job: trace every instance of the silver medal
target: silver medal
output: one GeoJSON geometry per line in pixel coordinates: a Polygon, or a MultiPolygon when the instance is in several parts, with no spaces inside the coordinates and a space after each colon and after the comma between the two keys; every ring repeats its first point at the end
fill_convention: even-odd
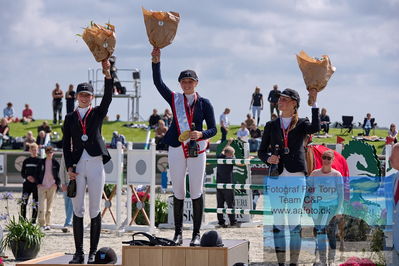
{"type": "Polygon", "coordinates": [[[289,150],[290,151],[288,147],[284,147],[284,154],[289,154],[289,150]]]}
{"type": "Polygon", "coordinates": [[[85,134],[81,136],[81,140],[85,142],[88,140],[88,136],[85,134]]]}

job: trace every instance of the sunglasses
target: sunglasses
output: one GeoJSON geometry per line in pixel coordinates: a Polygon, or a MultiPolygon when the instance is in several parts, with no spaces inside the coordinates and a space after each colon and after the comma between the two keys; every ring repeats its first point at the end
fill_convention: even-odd
{"type": "Polygon", "coordinates": [[[322,158],[323,160],[327,160],[331,161],[333,158],[332,157],[323,155],[322,158]]]}

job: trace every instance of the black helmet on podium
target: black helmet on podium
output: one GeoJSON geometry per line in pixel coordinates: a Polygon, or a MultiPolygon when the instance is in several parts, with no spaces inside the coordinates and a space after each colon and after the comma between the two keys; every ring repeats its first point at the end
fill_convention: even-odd
{"type": "Polygon", "coordinates": [[[98,250],[95,256],[95,264],[115,264],[117,261],[117,256],[115,252],[112,248],[108,247],[103,247],[98,250]]]}
{"type": "Polygon", "coordinates": [[[217,231],[215,231],[211,230],[204,233],[201,238],[200,245],[203,247],[220,247],[224,246],[221,238],[217,231]]]}

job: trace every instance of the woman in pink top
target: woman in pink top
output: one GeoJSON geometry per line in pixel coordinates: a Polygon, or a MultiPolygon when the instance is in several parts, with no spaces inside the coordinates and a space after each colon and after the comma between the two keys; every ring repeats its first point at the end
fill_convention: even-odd
{"type": "Polygon", "coordinates": [[[325,150],[322,155],[322,168],[313,171],[308,178],[308,189],[309,194],[305,200],[305,204],[311,204],[310,212],[313,219],[316,233],[316,251],[318,251],[321,265],[327,265],[327,250],[326,246],[327,234],[328,233],[329,246],[328,259],[328,265],[332,265],[334,261],[336,245],[335,231],[336,229],[336,224],[329,226],[330,222],[335,215],[339,213],[343,205],[344,195],[344,186],[342,176],[340,172],[332,168],[332,164],[334,160],[334,152],[331,150],[325,150]]]}
{"type": "Polygon", "coordinates": [[[60,184],[59,172],[60,166],[59,164],[53,157],[54,152],[52,147],[49,146],[45,148],[46,158],[41,160],[38,169],[39,173],[37,183],[39,203],[39,225],[45,230],[50,230],[50,226],[52,207],[54,197],[57,190],[60,184]]]}
{"type": "Polygon", "coordinates": [[[33,112],[31,108],[30,110],[29,104],[25,104],[25,108],[22,113],[22,122],[28,123],[32,121],[36,121],[33,118],[33,112]]]}

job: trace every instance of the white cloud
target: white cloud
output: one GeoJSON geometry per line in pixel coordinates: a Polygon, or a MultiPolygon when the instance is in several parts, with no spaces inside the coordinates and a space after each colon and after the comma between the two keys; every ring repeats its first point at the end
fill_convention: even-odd
{"type": "Polygon", "coordinates": [[[15,24],[11,26],[11,34],[14,41],[19,45],[26,46],[30,46],[48,49],[52,47],[67,49],[72,49],[77,46],[70,46],[76,40],[75,33],[70,22],[60,20],[50,19],[46,12],[43,0],[34,0],[36,1],[25,0],[24,8],[23,9],[15,24]]]}

